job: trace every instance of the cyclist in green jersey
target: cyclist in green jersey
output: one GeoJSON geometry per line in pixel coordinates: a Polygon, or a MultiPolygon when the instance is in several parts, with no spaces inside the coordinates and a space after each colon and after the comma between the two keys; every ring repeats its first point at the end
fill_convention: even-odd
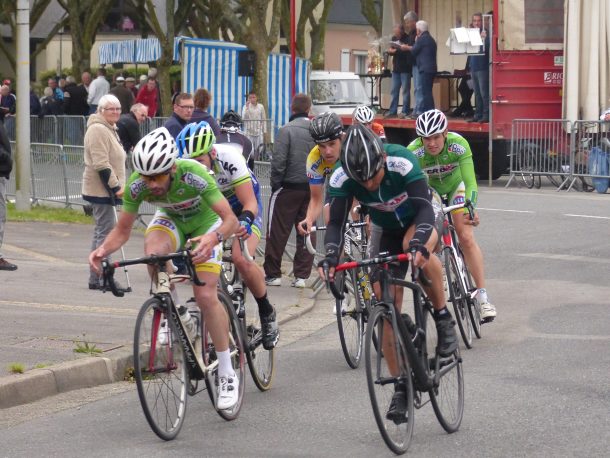
{"type": "MultiPolygon", "coordinates": [[[[461,204],[467,199],[471,201],[476,210],[478,191],[474,169],[472,153],[468,141],[459,134],[448,131],[447,119],[441,111],[435,109],[422,113],[416,120],[416,131],[419,136],[406,147],[418,157],[420,165],[429,178],[429,184],[438,194],[447,198],[449,205],[461,204]]],[[[484,265],[482,252],[475,239],[473,228],[479,225],[479,216],[475,209],[473,221],[469,219],[467,210],[458,210],[453,213],[453,220],[467,264],[478,289],[477,297],[481,310],[481,318],[483,322],[492,322],[496,316],[496,307],[489,302],[485,286],[484,265]]]]}
{"type": "MultiPolygon", "coordinates": [[[[379,243],[372,252],[372,256],[388,250],[390,254],[409,253],[412,247],[417,249],[415,264],[422,269],[431,282],[431,287],[424,287],[433,305],[439,343],[439,354],[444,357],[451,355],[457,348],[458,344],[454,321],[446,306],[443,288],[441,261],[435,256],[430,256],[439,241],[438,224],[440,218],[435,214],[426,178],[413,154],[400,145],[388,144],[384,145],[376,134],[363,125],[353,125],[348,130],[339,161],[336,165],[330,179],[330,215],[325,238],[326,257],[318,264],[320,277],[324,278],[323,264],[330,266],[329,274],[332,278],[342,252],[344,228],[353,199],[368,207],[371,222],[382,230],[379,243]]],[[[405,386],[398,383],[386,418],[399,422],[405,417],[406,401],[405,386]]],[[[389,326],[382,344],[390,372],[396,376],[398,370],[393,349],[393,337],[389,326]]],[[[402,306],[403,290],[399,287],[393,287],[394,304],[399,312],[402,306]]],[[[406,275],[408,264],[403,262],[397,267],[392,266],[393,276],[403,279],[406,275]]],[[[374,288],[379,291],[377,283],[374,288]]]]}
{"type": "MultiPolygon", "coordinates": [[[[90,254],[89,262],[96,271],[101,271],[101,260],[119,249],[128,240],[141,203],[147,201],[159,207],[146,231],[144,249],[147,256],[152,254],[163,255],[176,251],[189,241],[193,245],[192,258],[199,279],[204,282],[206,286],[193,286],[194,296],[207,324],[219,360],[218,377],[218,409],[222,410],[232,408],[237,401],[240,382],[232,368],[229,350],[229,326],[228,317],[217,296],[217,283],[222,261],[222,241],[233,234],[239,227],[238,221],[229,204],[219,190],[215,181],[201,164],[190,160],[177,160],[177,151],[174,139],[166,128],[162,127],[151,132],[140,140],[134,149],[132,159],[135,171],[127,181],[123,198],[123,209],[116,225],[99,247],[90,254]]],[[[154,268],[149,267],[150,276],[154,275],[154,268]]]]}

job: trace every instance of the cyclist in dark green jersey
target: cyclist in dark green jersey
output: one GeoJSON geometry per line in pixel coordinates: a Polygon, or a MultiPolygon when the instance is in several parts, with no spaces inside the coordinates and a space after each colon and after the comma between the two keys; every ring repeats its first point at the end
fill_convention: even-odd
{"type": "MultiPolygon", "coordinates": [[[[381,237],[378,245],[371,254],[375,257],[379,252],[388,251],[392,254],[407,252],[414,246],[417,250],[415,264],[422,269],[433,284],[425,289],[435,309],[434,315],[439,339],[439,353],[443,356],[451,355],[457,348],[458,343],[452,316],[446,308],[440,259],[431,255],[438,243],[437,217],[431,202],[431,194],[425,175],[422,171],[415,156],[402,146],[382,143],[379,137],[363,125],[353,125],[348,130],[339,161],[336,165],[330,179],[330,219],[327,226],[325,241],[326,256],[319,264],[319,273],[324,279],[323,263],[328,263],[332,277],[342,251],[344,227],[353,199],[368,207],[372,223],[381,229],[381,237]]],[[[398,383],[387,417],[397,422],[404,418],[406,406],[405,387],[398,383]]],[[[398,370],[393,352],[393,337],[389,326],[384,336],[383,348],[390,372],[396,376],[398,370]]],[[[393,268],[393,277],[405,278],[408,266],[407,262],[393,268]]],[[[400,311],[402,304],[402,288],[396,287],[393,293],[396,308],[400,311]]]]}
{"type": "MultiPolygon", "coordinates": [[[[89,261],[93,268],[100,272],[102,259],[119,249],[128,240],[141,203],[147,201],[159,207],[146,231],[144,248],[146,255],[163,255],[179,250],[187,241],[193,245],[192,260],[199,279],[206,285],[192,287],[198,305],[202,312],[218,356],[218,393],[217,408],[223,410],[232,408],[238,400],[239,381],[232,367],[229,350],[229,326],[228,317],[217,296],[217,284],[222,262],[222,240],[229,237],[238,229],[239,223],[228,202],[220,192],[215,181],[201,164],[191,160],[177,160],[177,149],[174,139],[166,128],[162,127],[154,130],[140,140],[134,149],[132,158],[135,171],[128,180],[123,195],[123,210],[115,227],[100,246],[90,254],[89,261]]],[[[153,267],[149,267],[149,274],[154,275],[153,267]]],[[[172,288],[172,295],[177,294],[172,288]]]]}
{"type": "Polygon", "coordinates": [[[448,131],[448,125],[445,115],[440,111],[435,109],[422,113],[416,120],[416,131],[419,136],[406,147],[417,156],[420,165],[429,178],[429,184],[438,194],[447,198],[449,205],[462,204],[466,199],[470,200],[475,208],[474,219],[470,220],[468,212],[462,209],[453,212],[453,220],[467,264],[478,290],[477,298],[481,309],[481,318],[483,322],[493,321],[496,316],[495,306],[489,302],[485,286],[484,265],[482,252],[475,239],[473,228],[479,224],[479,218],[476,208],[478,191],[471,150],[468,141],[459,134],[448,131]]]}

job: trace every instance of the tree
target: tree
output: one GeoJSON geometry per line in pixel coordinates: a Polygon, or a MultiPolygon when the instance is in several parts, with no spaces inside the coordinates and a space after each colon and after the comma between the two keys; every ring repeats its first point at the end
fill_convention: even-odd
{"type": "Polygon", "coordinates": [[[361,0],[361,11],[364,17],[368,20],[369,24],[373,27],[376,33],[377,37],[382,37],[382,29],[383,9],[379,7],[379,0],[361,0]]]}
{"type": "Polygon", "coordinates": [[[79,79],[83,72],[90,69],[90,60],[91,50],[95,41],[99,25],[106,17],[112,5],[113,0],[97,0],[93,2],[86,0],[57,0],[57,3],[67,12],[67,19],[72,39],[72,75],[79,79]]]}

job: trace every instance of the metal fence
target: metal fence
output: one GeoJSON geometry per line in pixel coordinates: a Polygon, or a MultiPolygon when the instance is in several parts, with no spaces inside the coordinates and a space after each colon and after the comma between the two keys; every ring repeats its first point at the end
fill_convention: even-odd
{"type": "MultiPolygon", "coordinates": [[[[608,160],[610,153],[610,122],[598,121],[577,121],[541,119],[515,119],[512,124],[512,131],[510,161],[510,178],[506,186],[509,186],[512,182],[523,183],[529,188],[541,186],[542,180],[546,179],[559,190],[592,191],[596,183],[610,178],[608,160]]],[[[596,187],[601,193],[603,188],[596,187]]]]}

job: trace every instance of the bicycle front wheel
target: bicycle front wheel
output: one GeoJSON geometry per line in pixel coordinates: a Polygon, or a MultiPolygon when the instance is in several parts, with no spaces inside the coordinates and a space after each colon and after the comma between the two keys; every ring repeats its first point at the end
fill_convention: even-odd
{"type": "Polygon", "coordinates": [[[449,358],[441,358],[437,355],[431,368],[435,382],[434,386],[429,393],[434,411],[439,422],[446,432],[452,433],[458,430],[463,416],[464,402],[464,386],[462,364],[462,359],[458,348],[449,358]]]}
{"type": "Polygon", "coordinates": [[[134,339],[134,373],[138,394],[144,414],[152,430],[161,438],[165,440],[171,440],[175,438],[181,429],[185,416],[187,403],[187,387],[188,377],[183,348],[179,340],[176,327],[172,320],[165,314],[166,306],[157,298],[151,298],[144,303],[137,317],[134,339]]]}
{"type": "Polygon", "coordinates": [[[450,247],[447,247],[443,249],[445,265],[445,275],[446,273],[449,300],[452,304],[454,313],[453,314],[458,326],[465,345],[468,349],[472,348],[473,334],[472,324],[468,315],[468,303],[465,290],[461,280],[461,276],[457,261],[450,247]]]}
{"type": "Polygon", "coordinates": [[[265,350],[262,343],[262,330],[257,303],[251,300],[246,306],[246,312],[243,321],[246,359],[247,359],[249,370],[256,387],[261,391],[268,391],[271,387],[274,374],[274,362],[275,356],[274,349],[269,350],[265,350]]]}
{"type": "Polygon", "coordinates": [[[338,289],[343,292],[345,296],[343,300],[336,300],[335,309],[340,340],[343,353],[347,363],[350,367],[354,369],[358,367],[361,360],[364,329],[363,322],[363,316],[359,301],[356,298],[357,293],[354,278],[355,274],[351,270],[348,274],[344,271],[335,275],[335,282],[338,289]]]}
{"type": "Polygon", "coordinates": [[[412,440],[414,420],[414,395],[410,369],[404,341],[402,336],[393,334],[391,322],[391,315],[386,305],[379,305],[372,310],[367,325],[364,350],[367,382],[371,404],[378,428],[387,446],[396,454],[402,454],[406,452],[412,440]],[[399,419],[387,419],[388,413],[395,391],[395,386],[399,381],[405,385],[406,391],[405,395],[406,401],[405,415],[399,419]],[[390,373],[387,358],[395,361],[396,374],[390,373]],[[383,344],[390,341],[389,345],[383,344]]]}
{"type": "Polygon", "coordinates": [[[474,334],[479,340],[482,336],[481,327],[481,314],[479,305],[477,300],[473,296],[477,289],[475,285],[470,272],[466,266],[465,266],[466,279],[469,297],[467,302],[468,306],[469,316],[471,321],[474,334]]]}

